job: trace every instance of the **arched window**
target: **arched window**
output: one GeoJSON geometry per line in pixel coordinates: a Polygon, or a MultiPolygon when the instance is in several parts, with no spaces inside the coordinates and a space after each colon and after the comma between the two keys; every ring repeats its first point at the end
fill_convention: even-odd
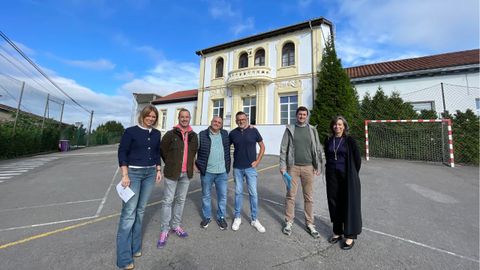
{"type": "Polygon", "coordinates": [[[239,68],[244,68],[248,67],[248,56],[246,52],[244,53],[242,53],[239,58],[239,68]]]}
{"type": "Polygon", "coordinates": [[[293,43],[291,42],[289,42],[284,45],[282,49],[282,67],[288,66],[295,65],[295,48],[293,43]]]}
{"type": "Polygon", "coordinates": [[[223,58],[219,58],[216,63],[216,71],[215,75],[217,75],[214,77],[218,78],[223,77],[224,63],[224,62],[223,58]]]}
{"type": "Polygon", "coordinates": [[[257,66],[265,66],[265,50],[263,49],[259,49],[255,54],[255,58],[254,65],[257,66]]]}

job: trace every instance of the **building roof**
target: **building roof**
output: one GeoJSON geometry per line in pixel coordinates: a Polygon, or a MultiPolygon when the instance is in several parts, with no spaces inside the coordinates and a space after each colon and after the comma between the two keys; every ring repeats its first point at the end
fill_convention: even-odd
{"type": "Polygon", "coordinates": [[[150,103],[150,102],[159,98],[161,98],[161,96],[153,93],[133,93],[133,95],[138,104],[146,103],[150,103]]]}
{"type": "Polygon", "coordinates": [[[331,29],[333,27],[333,23],[322,17],[321,16],[320,18],[310,20],[300,23],[288,26],[271,31],[265,32],[255,35],[233,41],[204,49],[195,52],[198,55],[202,55],[221,50],[244,44],[245,44],[272,37],[304,29],[324,24],[328,25],[331,29]]]}
{"type": "Polygon", "coordinates": [[[454,52],[428,56],[377,63],[353,67],[346,68],[347,73],[352,80],[353,81],[360,81],[391,77],[399,77],[424,75],[432,75],[436,73],[444,73],[448,71],[456,71],[468,69],[478,69],[480,61],[480,49],[473,49],[464,51],[454,52]]]}
{"type": "MultiPolygon", "coordinates": [[[[15,113],[17,110],[17,108],[12,107],[5,104],[0,104],[0,111],[7,113],[15,113]]],[[[40,120],[43,119],[43,116],[42,116],[28,112],[21,110],[20,109],[21,114],[26,115],[33,118],[40,120]]],[[[55,120],[51,118],[47,118],[51,121],[58,123],[60,123],[60,121],[55,120]]],[[[71,124],[61,122],[63,123],[60,124],[65,125],[69,125],[71,124]]]]}
{"type": "Polygon", "coordinates": [[[198,93],[198,89],[191,89],[193,90],[188,90],[178,91],[173,93],[157,99],[151,102],[153,105],[160,104],[174,103],[178,102],[191,101],[197,100],[198,93]]]}

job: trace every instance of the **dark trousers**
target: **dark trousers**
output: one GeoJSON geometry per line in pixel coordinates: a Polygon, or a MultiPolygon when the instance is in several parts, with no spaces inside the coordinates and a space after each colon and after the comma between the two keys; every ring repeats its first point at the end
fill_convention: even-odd
{"type": "MultiPolygon", "coordinates": [[[[339,235],[343,235],[344,233],[343,226],[344,228],[345,219],[347,208],[346,209],[347,199],[347,189],[345,173],[341,171],[333,169],[327,168],[326,173],[327,195],[330,218],[333,225],[333,230],[334,234],[339,235]]],[[[352,239],[356,239],[358,235],[344,235],[344,237],[352,239]]]]}

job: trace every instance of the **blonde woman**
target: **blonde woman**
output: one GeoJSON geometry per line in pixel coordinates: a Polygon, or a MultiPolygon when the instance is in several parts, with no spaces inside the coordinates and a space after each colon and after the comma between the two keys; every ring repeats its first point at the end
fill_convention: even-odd
{"type": "Polygon", "coordinates": [[[118,159],[122,174],[121,186],[126,187],[130,187],[135,195],[125,203],[123,201],[117,236],[117,267],[129,270],[134,268],[134,264],[133,257],[140,257],[142,254],[142,222],[146,206],[155,182],[159,183],[162,179],[160,157],[161,132],[154,128],[158,119],[158,111],[153,105],[147,105],[141,112],[138,119],[139,124],[126,129],[121,139],[118,151],[118,159]]]}

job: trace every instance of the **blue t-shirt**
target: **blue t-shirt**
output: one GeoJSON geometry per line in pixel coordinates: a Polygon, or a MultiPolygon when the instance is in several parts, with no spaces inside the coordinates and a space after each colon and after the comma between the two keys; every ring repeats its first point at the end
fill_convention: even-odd
{"type": "Polygon", "coordinates": [[[257,129],[248,127],[243,130],[237,127],[229,133],[229,138],[231,143],[234,144],[234,160],[233,167],[239,169],[243,169],[250,168],[252,162],[256,160],[257,156],[256,149],[256,144],[262,141],[263,139],[257,129]]]}

